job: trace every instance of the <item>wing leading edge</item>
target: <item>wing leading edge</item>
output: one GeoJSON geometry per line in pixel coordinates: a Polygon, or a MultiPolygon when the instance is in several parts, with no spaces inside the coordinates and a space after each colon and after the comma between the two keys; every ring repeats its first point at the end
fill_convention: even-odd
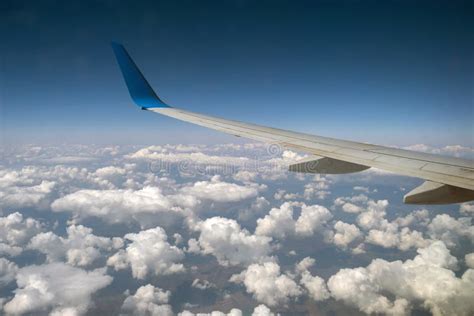
{"type": "Polygon", "coordinates": [[[318,136],[235,121],[196,113],[172,107],[163,102],[155,93],[122,45],[113,43],[113,47],[118,62],[131,96],[135,103],[143,109],[233,135],[269,143],[275,143],[287,148],[306,152],[312,154],[314,158],[303,161],[289,167],[290,171],[316,173],[347,173],[360,171],[373,167],[403,175],[421,178],[427,181],[404,196],[404,203],[417,204],[439,204],[456,203],[474,200],[474,161],[405,150],[318,136]]]}

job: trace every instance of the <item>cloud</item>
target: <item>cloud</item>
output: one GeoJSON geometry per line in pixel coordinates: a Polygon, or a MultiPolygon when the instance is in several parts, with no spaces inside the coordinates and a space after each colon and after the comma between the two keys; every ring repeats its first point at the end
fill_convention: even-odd
{"type": "Polygon", "coordinates": [[[105,275],[105,269],[100,269],[92,271],[87,271],[67,265],[63,263],[52,263],[50,264],[29,266],[19,269],[16,276],[16,280],[18,287],[13,298],[4,305],[4,311],[8,313],[15,314],[33,313],[48,310],[59,315],[67,311],[71,314],[82,314],[86,312],[91,302],[91,295],[95,292],[109,285],[112,281],[112,277],[105,275]]]}
{"type": "Polygon", "coordinates": [[[423,152],[453,156],[455,157],[472,158],[474,155],[474,148],[467,147],[459,145],[450,145],[439,148],[424,144],[416,144],[412,145],[402,148],[404,149],[423,152]]]}
{"type": "Polygon", "coordinates": [[[309,271],[303,271],[300,283],[304,286],[308,293],[311,298],[316,301],[322,301],[328,299],[330,295],[325,282],[321,277],[317,276],[312,276],[309,271]]]}
{"type": "Polygon", "coordinates": [[[404,226],[425,226],[429,221],[427,210],[421,210],[415,211],[403,217],[397,217],[394,221],[390,222],[385,218],[388,201],[384,200],[375,201],[371,200],[367,200],[366,205],[366,209],[358,215],[357,222],[359,226],[368,231],[365,242],[387,248],[397,248],[403,251],[413,248],[425,247],[431,242],[423,237],[423,233],[404,226]]]}
{"type": "Polygon", "coordinates": [[[278,190],[274,195],[274,199],[277,200],[283,200],[281,199],[288,200],[293,200],[298,199],[302,197],[300,194],[292,193],[288,193],[284,190],[278,190]]]}
{"type": "MultiPolygon", "coordinates": [[[[56,200],[52,203],[51,207],[54,212],[72,212],[76,218],[83,218],[92,216],[101,218],[110,223],[128,222],[134,219],[140,222],[146,222],[147,215],[162,213],[180,213],[181,209],[176,206],[177,200],[173,197],[163,195],[161,189],[157,187],[147,186],[140,190],[123,189],[107,190],[80,190],[65,196],[56,200]]],[[[190,204],[198,203],[191,199],[190,204]]],[[[190,199],[182,199],[183,202],[189,201],[190,199]]]]}
{"type": "Polygon", "coordinates": [[[240,220],[247,221],[252,220],[253,222],[255,218],[260,216],[262,214],[269,208],[270,204],[270,203],[266,198],[262,196],[259,196],[251,203],[250,208],[245,208],[239,211],[238,215],[238,219],[240,220]]]}
{"type": "Polygon", "coordinates": [[[72,225],[67,228],[67,238],[58,236],[51,232],[41,233],[32,238],[27,248],[36,250],[46,255],[48,262],[62,261],[64,260],[71,265],[82,266],[89,266],[102,256],[102,252],[110,252],[123,246],[123,240],[120,238],[114,238],[100,237],[92,234],[92,229],[80,225],[78,226],[72,225]]]}
{"type": "Polygon", "coordinates": [[[191,186],[183,187],[180,191],[185,194],[194,196],[203,200],[211,200],[217,202],[235,202],[256,197],[259,191],[259,187],[254,185],[243,186],[233,183],[224,182],[220,180],[220,176],[217,175],[212,177],[211,181],[200,181],[196,182],[191,186]]]}
{"type": "Polygon", "coordinates": [[[424,239],[423,234],[417,231],[412,231],[408,228],[402,228],[400,232],[397,225],[392,223],[385,226],[383,230],[374,229],[369,231],[369,233],[366,239],[366,242],[386,248],[397,248],[403,251],[405,251],[411,248],[418,248],[427,246],[431,241],[424,239]]]}
{"type": "Polygon", "coordinates": [[[106,179],[112,179],[117,176],[125,175],[127,171],[123,168],[118,167],[114,166],[107,166],[97,169],[94,173],[95,175],[101,178],[106,179]]]}
{"type": "Polygon", "coordinates": [[[271,311],[268,307],[263,304],[259,304],[261,305],[256,306],[251,316],[274,316],[275,314],[271,312],[271,311]]]}
{"type": "Polygon", "coordinates": [[[474,214],[474,203],[462,203],[460,206],[460,212],[465,215],[469,215],[473,216],[474,214]]]}
{"type": "Polygon", "coordinates": [[[301,237],[313,236],[317,231],[326,232],[324,226],[332,217],[332,215],[327,208],[319,205],[308,205],[298,202],[285,202],[278,208],[272,208],[268,215],[257,220],[256,235],[262,235],[269,236],[281,239],[294,235],[301,237]],[[301,213],[297,220],[293,219],[293,215],[295,205],[301,207],[301,213]]]}
{"type": "Polygon", "coordinates": [[[108,259],[107,264],[114,267],[116,271],[131,266],[133,278],[143,279],[150,274],[153,275],[168,275],[185,271],[183,264],[179,263],[184,259],[184,252],[175,246],[170,245],[167,240],[166,232],[160,227],[146,230],[135,233],[125,234],[124,239],[129,241],[125,249],[118,252],[108,259]]]}
{"type": "Polygon", "coordinates": [[[168,304],[171,293],[169,291],[165,291],[150,284],[137,288],[136,294],[132,295],[127,291],[126,294],[127,296],[122,305],[122,311],[128,314],[133,315],[168,316],[174,315],[171,306],[168,304]]]}
{"type": "Polygon", "coordinates": [[[28,186],[15,186],[1,187],[0,194],[0,203],[4,206],[8,206],[14,208],[20,208],[36,206],[46,199],[49,196],[56,184],[55,182],[47,181],[45,180],[40,183],[36,185],[28,186]]]}
{"type": "Polygon", "coordinates": [[[471,244],[474,243],[474,226],[471,225],[472,218],[468,217],[463,217],[456,219],[452,217],[447,214],[442,214],[436,216],[431,222],[428,226],[428,233],[431,238],[441,240],[449,247],[454,247],[459,244],[460,241],[463,237],[470,241],[471,244]]]}
{"type": "Polygon", "coordinates": [[[321,230],[326,223],[332,218],[332,214],[330,212],[326,207],[318,205],[312,205],[308,206],[304,204],[301,207],[301,214],[297,220],[295,224],[295,233],[300,236],[310,236],[317,232],[315,231],[321,230]]]}
{"type": "Polygon", "coordinates": [[[345,223],[341,221],[337,221],[334,226],[335,233],[332,238],[333,242],[335,245],[344,249],[350,244],[354,241],[359,239],[363,236],[360,230],[356,225],[345,223]]]}
{"type": "Polygon", "coordinates": [[[8,284],[14,280],[17,272],[18,270],[18,266],[14,263],[4,258],[0,258],[0,287],[1,287],[8,284]]]}
{"type": "Polygon", "coordinates": [[[416,226],[427,226],[430,220],[429,215],[429,211],[425,209],[421,209],[423,210],[417,210],[408,214],[405,216],[396,218],[393,222],[399,226],[401,227],[416,226]]]}
{"type": "Polygon", "coordinates": [[[466,315],[474,309],[474,303],[471,298],[474,290],[474,270],[468,270],[458,279],[452,270],[457,268],[457,260],[449,252],[443,242],[437,241],[425,248],[418,250],[418,254],[413,260],[388,262],[382,259],[374,259],[367,268],[342,269],[328,280],[328,286],[333,297],[338,300],[343,300],[348,304],[356,306],[362,311],[368,313],[378,313],[402,315],[409,313],[411,308],[415,305],[428,309],[435,315],[466,315]],[[439,289],[441,283],[443,290],[439,289]]]}
{"type": "Polygon", "coordinates": [[[287,238],[287,235],[293,235],[295,232],[295,222],[293,218],[293,209],[294,205],[298,205],[298,202],[285,202],[278,208],[272,208],[269,213],[269,214],[264,217],[257,220],[257,226],[255,232],[258,235],[265,236],[269,236],[281,239],[287,238]]]}
{"type": "MultiPolygon", "coordinates": [[[[128,159],[144,160],[152,160],[159,161],[163,163],[172,163],[176,164],[184,162],[189,162],[190,164],[217,165],[231,165],[242,166],[250,163],[250,159],[246,157],[226,156],[220,155],[220,156],[204,154],[201,147],[200,152],[173,152],[169,150],[172,148],[167,148],[163,146],[151,146],[149,147],[143,148],[127,156],[128,159]]],[[[163,164],[162,167],[170,167],[168,165],[163,164]]],[[[181,167],[185,167],[183,164],[181,167]]]]}
{"type": "Polygon", "coordinates": [[[355,191],[360,191],[365,193],[369,193],[370,191],[368,187],[360,186],[354,186],[353,189],[355,191]]]}
{"type": "Polygon", "coordinates": [[[305,289],[311,298],[316,301],[322,301],[327,299],[331,296],[327,288],[325,281],[320,277],[311,275],[308,269],[315,264],[315,259],[308,257],[306,257],[296,264],[295,268],[295,272],[299,275],[301,275],[300,283],[305,289]]]}
{"type": "Polygon", "coordinates": [[[466,254],[465,256],[465,260],[466,266],[472,269],[474,269],[474,252],[472,253],[466,254]]]}
{"type": "Polygon", "coordinates": [[[272,239],[265,236],[252,235],[246,229],[242,229],[240,225],[234,220],[221,217],[213,217],[197,223],[193,228],[200,232],[198,240],[191,239],[191,244],[195,243],[190,250],[204,254],[210,254],[216,257],[219,263],[224,266],[244,264],[245,265],[267,259],[272,249],[270,243],[272,239]]]}
{"type": "Polygon", "coordinates": [[[242,316],[243,314],[241,310],[236,308],[232,308],[229,312],[230,313],[226,313],[218,311],[213,311],[209,313],[198,313],[196,314],[186,310],[180,313],[178,313],[178,316],[242,316]]]}
{"type": "Polygon", "coordinates": [[[16,212],[4,217],[0,217],[0,254],[4,254],[12,256],[18,256],[23,250],[23,248],[33,236],[39,233],[43,230],[41,223],[34,219],[30,218],[23,218],[23,214],[16,212]]]}
{"type": "Polygon", "coordinates": [[[306,200],[318,199],[322,200],[326,198],[330,193],[329,189],[330,187],[331,180],[328,178],[320,175],[316,175],[315,177],[314,175],[313,181],[305,185],[303,195],[306,200]]]}
{"type": "Polygon", "coordinates": [[[361,206],[356,204],[365,203],[369,200],[367,196],[363,194],[360,194],[355,196],[349,197],[339,197],[334,201],[334,205],[336,206],[340,206],[343,211],[349,213],[359,213],[363,211],[365,209],[361,206]]]}
{"type": "Polygon", "coordinates": [[[386,209],[389,204],[387,200],[381,200],[377,201],[369,200],[367,204],[367,208],[357,217],[357,222],[359,226],[365,229],[378,228],[382,226],[386,222],[385,217],[386,213],[386,209]]]}
{"type": "Polygon", "coordinates": [[[237,181],[246,182],[251,182],[255,180],[257,178],[258,174],[255,172],[250,171],[246,170],[241,170],[239,171],[233,175],[233,179],[237,181]]]}
{"type": "Polygon", "coordinates": [[[202,280],[197,278],[198,279],[194,279],[191,285],[193,287],[201,290],[205,290],[216,287],[216,285],[206,280],[202,280]]]}
{"type": "Polygon", "coordinates": [[[266,262],[261,264],[253,264],[239,274],[233,275],[230,280],[232,282],[244,284],[248,293],[251,293],[255,299],[270,306],[283,305],[288,303],[290,299],[301,295],[302,291],[295,281],[287,275],[280,272],[280,266],[274,262],[266,262]]]}
{"type": "Polygon", "coordinates": [[[315,259],[314,259],[310,257],[304,257],[300,262],[296,264],[295,269],[295,271],[299,274],[300,274],[306,271],[312,266],[315,264],[315,259]]]}
{"type": "MultiPolygon", "coordinates": [[[[181,187],[174,183],[168,183],[161,185],[165,188],[149,185],[139,190],[129,189],[115,189],[99,190],[83,189],[64,196],[54,201],[51,206],[52,210],[56,212],[71,212],[76,220],[81,220],[87,217],[98,217],[109,223],[116,223],[136,221],[146,228],[158,223],[156,213],[161,215],[159,219],[160,225],[166,225],[174,222],[178,219],[184,217],[187,211],[196,211],[199,207],[204,208],[204,202],[214,202],[227,203],[236,202],[256,197],[263,187],[255,184],[240,185],[221,181],[220,176],[215,176],[209,181],[198,181],[192,184],[185,184],[181,187]]],[[[154,179],[153,182],[159,181],[162,179],[154,179]]]]}

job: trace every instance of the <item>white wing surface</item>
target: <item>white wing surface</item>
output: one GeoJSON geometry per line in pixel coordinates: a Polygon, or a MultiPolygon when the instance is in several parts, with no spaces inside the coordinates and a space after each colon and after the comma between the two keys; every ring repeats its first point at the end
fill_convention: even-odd
{"type": "Polygon", "coordinates": [[[302,151],[315,156],[290,166],[289,170],[297,172],[334,174],[357,172],[373,167],[402,175],[421,178],[427,180],[422,185],[409,192],[404,198],[405,203],[416,204],[438,204],[455,203],[469,201],[474,199],[474,161],[411,151],[400,149],[312,135],[209,116],[171,107],[160,100],[148,83],[122,45],[118,44],[112,44],[131,96],[135,103],[143,109],[233,135],[269,143],[275,143],[287,148],[302,151]]]}

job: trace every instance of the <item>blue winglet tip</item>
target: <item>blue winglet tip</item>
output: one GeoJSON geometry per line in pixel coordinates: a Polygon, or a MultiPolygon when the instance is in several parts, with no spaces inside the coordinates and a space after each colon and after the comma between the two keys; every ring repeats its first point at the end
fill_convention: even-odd
{"type": "Polygon", "coordinates": [[[120,68],[131,97],[136,104],[142,109],[170,107],[159,98],[149,84],[141,72],[122,44],[115,42],[110,42],[120,68]]]}

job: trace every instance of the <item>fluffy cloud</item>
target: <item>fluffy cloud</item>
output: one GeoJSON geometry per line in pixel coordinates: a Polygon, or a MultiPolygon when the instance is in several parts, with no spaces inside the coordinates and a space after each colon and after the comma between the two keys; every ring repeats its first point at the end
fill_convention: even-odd
{"type": "Polygon", "coordinates": [[[385,221],[386,209],[389,204],[387,200],[381,200],[377,201],[369,200],[367,203],[367,209],[363,212],[357,217],[357,221],[359,226],[365,229],[377,228],[381,227],[385,221]]]}
{"type": "Polygon", "coordinates": [[[28,186],[14,186],[2,187],[0,191],[0,203],[4,206],[8,206],[18,208],[37,206],[41,202],[46,199],[53,190],[56,184],[53,182],[44,180],[40,183],[36,185],[28,186]]]}
{"type": "Polygon", "coordinates": [[[235,202],[255,197],[258,195],[259,190],[258,186],[252,185],[242,186],[234,183],[230,183],[221,181],[219,176],[213,176],[211,181],[199,181],[190,186],[181,188],[181,192],[188,195],[191,195],[203,200],[211,200],[217,202],[235,202]]]}
{"type": "Polygon", "coordinates": [[[419,249],[418,254],[413,260],[389,262],[381,259],[376,259],[366,268],[342,269],[328,280],[328,286],[334,298],[358,307],[362,311],[367,313],[408,314],[411,308],[415,304],[430,310],[434,315],[468,315],[474,308],[474,304],[472,300],[472,294],[474,290],[474,270],[467,270],[461,278],[457,278],[452,269],[457,269],[457,260],[449,252],[443,242],[437,241],[426,248],[419,249]],[[443,284],[441,289],[439,284],[443,284]]]}
{"type": "Polygon", "coordinates": [[[123,242],[121,238],[112,238],[100,237],[92,234],[92,229],[80,225],[78,226],[72,225],[67,228],[67,238],[58,236],[51,232],[41,233],[32,238],[28,247],[29,249],[33,249],[45,254],[49,262],[60,261],[66,260],[68,264],[79,266],[88,266],[101,257],[103,251],[110,252],[123,246],[123,242]]]}
{"type": "Polygon", "coordinates": [[[464,203],[460,205],[460,211],[462,214],[469,215],[473,215],[474,213],[474,203],[464,203]]]}
{"type": "Polygon", "coordinates": [[[362,206],[356,204],[365,203],[369,200],[367,196],[363,194],[360,194],[355,196],[349,197],[339,197],[334,201],[334,205],[337,206],[341,207],[341,208],[344,212],[351,213],[359,213],[363,211],[364,210],[362,206]]]}
{"type": "Polygon", "coordinates": [[[316,175],[315,177],[314,175],[313,181],[305,185],[303,195],[306,200],[310,200],[314,199],[314,198],[323,200],[324,199],[330,194],[329,190],[331,181],[326,177],[324,177],[320,175],[316,175]]]}
{"type": "Polygon", "coordinates": [[[294,235],[302,237],[314,235],[318,231],[324,232],[325,230],[324,226],[332,217],[332,215],[327,208],[319,205],[313,205],[307,206],[306,204],[297,202],[285,202],[278,208],[274,208],[263,218],[257,219],[256,235],[264,235],[282,239],[288,236],[294,235]],[[293,219],[293,214],[295,205],[301,207],[301,213],[297,220],[293,219]]]}
{"type": "Polygon", "coordinates": [[[127,291],[127,296],[122,305],[122,311],[132,315],[169,316],[174,315],[171,307],[168,303],[171,294],[169,291],[165,291],[150,284],[137,288],[136,294],[132,295],[127,291]]]}
{"type": "Polygon", "coordinates": [[[271,238],[264,236],[251,235],[246,229],[242,229],[240,225],[234,220],[221,217],[213,217],[199,222],[195,225],[194,229],[200,232],[198,240],[191,239],[191,251],[214,255],[220,264],[225,266],[229,265],[248,264],[266,259],[271,251],[271,238]]]}
{"type": "Polygon", "coordinates": [[[472,269],[474,269],[474,253],[470,253],[465,255],[465,260],[466,266],[472,269]]]}
{"type": "Polygon", "coordinates": [[[196,164],[209,165],[222,165],[227,166],[231,165],[238,166],[242,166],[250,163],[250,159],[246,157],[224,156],[209,155],[202,152],[172,152],[170,149],[163,146],[151,146],[138,150],[138,151],[127,156],[127,158],[131,159],[144,160],[142,159],[158,161],[162,163],[161,167],[165,168],[169,168],[169,164],[178,164],[183,170],[189,168],[189,164],[198,165],[196,164]]]}
{"type": "Polygon", "coordinates": [[[399,232],[398,225],[393,223],[389,223],[384,225],[383,229],[374,229],[370,230],[366,240],[369,243],[381,246],[385,248],[397,248],[403,251],[405,251],[411,248],[418,248],[427,246],[431,241],[424,239],[423,234],[417,231],[412,231],[406,227],[402,228],[399,232]]]}
{"type": "Polygon", "coordinates": [[[295,230],[295,222],[293,218],[293,209],[294,205],[299,205],[295,202],[285,202],[278,208],[272,208],[269,213],[269,214],[264,217],[257,220],[257,225],[255,233],[258,235],[270,236],[282,239],[289,235],[294,234],[295,230]]]}
{"type": "Polygon", "coordinates": [[[439,148],[424,144],[416,144],[410,146],[404,147],[404,149],[416,151],[426,152],[436,154],[443,154],[458,157],[471,158],[474,154],[474,148],[466,147],[459,145],[450,145],[443,147],[439,148]]]}
{"type": "Polygon", "coordinates": [[[322,206],[318,205],[312,205],[308,206],[304,204],[301,207],[301,214],[297,220],[295,224],[295,231],[297,235],[302,236],[311,236],[323,227],[332,217],[332,215],[328,209],[322,206]]]}
{"type": "Polygon", "coordinates": [[[320,301],[328,299],[330,295],[325,282],[321,277],[317,276],[312,276],[309,271],[303,271],[300,283],[303,285],[308,292],[309,296],[316,301],[320,301]]]}
{"type": "Polygon", "coordinates": [[[191,285],[193,287],[201,290],[205,290],[216,287],[216,285],[206,280],[196,279],[194,279],[191,285]]]}
{"type": "MultiPolygon", "coordinates": [[[[180,313],[178,313],[178,316],[241,316],[243,315],[241,310],[236,308],[234,308],[230,310],[229,313],[226,313],[218,311],[213,311],[210,313],[198,313],[196,314],[186,310],[180,313]]],[[[266,315],[268,314],[264,314],[262,315],[266,315]]]]}
{"type": "Polygon", "coordinates": [[[327,288],[325,281],[320,277],[311,275],[308,269],[315,264],[315,259],[308,257],[304,257],[295,267],[295,272],[301,275],[300,283],[305,289],[311,298],[317,301],[327,300],[330,296],[330,294],[327,288]]]}
{"type": "Polygon", "coordinates": [[[421,209],[423,210],[418,210],[410,213],[403,217],[399,217],[393,221],[396,224],[401,227],[416,226],[414,225],[422,226],[426,226],[429,222],[429,211],[425,209],[421,209]]]}
{"type": "Polygon", "coordinates": [[[315,264],[315,259],[314,259],[310,257],[305,257],[305,258],[300,261],[300,262],[296,264],[295,269],[296,272],[300,274],[306,271],[312,266],[315,264]]]}
{"type": "Polygon", "coordinates": [[[271,312],[271,310],[266,306],[262,304],[256,306],[252,314],[252,316],[274,316],[275,314],[271,312]]]}
{"type": "Polygon", "coordinates": [[[4,258],[0,258],[0,287],[1,287],[11,282],[15,279],[16,274],[18,270],[18,266],[14,263],[4,258]]]}
{"type": "MultiPolygon", "coordinates": [[[[424,238],[421,232],[409,228],[406,226],[426,226],[429,221],[427,210],[421,210],[415,211],[403,217],[397,217],[394,221],[390,222],[385,218],[386,214],[386,210],[389,204],[387,200],[374,201],[369,199],[364,195],[360,195],[349,198],[342,198],[336,199],[335,205],[346,205],[344,200],[356,201],[363,204],[361,207],[360,213],[357,217],[357,224],[363,229],[368,231],[365,242],[387,248],[397,248],[403,251],[413,248],[418,248],[426,246],[431,242],[424,238]]],[[[340,239],[341,243],[344,240],[340,239]]]]}
{"type": "Polygon", "coordinates": [[[245,182],[249,182],[254,181],[257,177],[258,173],[247,170],[241,170],[239,171],[233,175],[233,179],[237,181],[245,182]]]}
{"type": "Polygon", "coordinates": [[[43,230],[41,223],[34,219],[30,218],[24,219],[22,214],[16,212],[4,217],[0,217],[0,254],[6,254],[12,256],[18,255],[22,252],[23,248],[33,236],[41,232],[43,230]]]}
{"type": "Polygon", "coordinates": [[[157,275],[167,275],[184,271],[184,266],[180,263],[184,258],[184,252],[175,246],[170,245],[167,241],[167,236],[165,231],[160,227],[155,228],[142,231],[136,234],[132,233],[124,236],[124,239],[130,241],[125,250],[121,250],[107,260],[107,264],[114,267],[117,270],[131,266],[133,278],[144,279],[148,274],[157,275]]]}
{"type": "Polygon", "coordinates": [[[245,270],[239,274],[233,275],[230,280],[231,282],[242,283],[244,284],[248,293],[252,293],[255,299],[268,305],[273,306],[287,304],[289,300],[302,294],[302,290],[301,289],[292,278],[285,274],[281,274],[279,264],[272,262],[266,262],[262,264],[252,264],[245,270]]]}
{"type": "Polygon", "coordinates": [[[173,221],[177,217],[183,216],[186,209],[194,210],[202,201],[219,202],[236,202],[256,197],[260,189],[265,187],[252,184],[242,185],[221,181],[220,176],[215,176],[209,181],[198,181],[191,185],[186,185],[179,189],[177,185],[169,189],[173,192],[165,195],[160,187],[152,186],[146,186],[140,190],[126,189],[91,190],[80,190],[62,197],[53,202],[51,206],[54,212],[71,212],[78,219],[92,216],[101,218],[110,223],[128,222],[134,219],[145,226],[156,222],[156,214],[161,213],[160,222],[165,223],[173,221]]]}
{"type": "Polygon", "coordinates": [[[19,269],[16,276],[16,280],[18,287],[13,298],[4,305],[4,311],[8,313],[15,314],[33,313],[51,309],[52,314],[60,315],[69,312],[69,314],[82,314],[86,312],[91,302],[91,295],[95,292],[109,285],[112,281],[112,277],[105,275],[105,270],[101,269],[92,271],[87,271],[67,265],[63,263],[53,263],[39,266],[34,265],[19,269]]]}
{"type": "Polygon", "coordinates": [[[428,226],[428,233],[432,239],[436,239],[441,240],[449,247],[453,247],[459,244],[461,238],[465,238],[470,241],[471,244],[474,243],[474,226],[471,225],[472,218],[468,217],[464,217],[457,219],[452,217],[447,214],[442,214],[436,216],[431,222],[428,226]]]}
{"type": "Polygon", "coordinates": [[[112,190],[80,190],[65,196],[54,201],[51,206],[53,211],[58,212],[70,212],[79,218],[92,216],[101,218],[111,223],[126,222],[132,219],[136,219],[140,221],[141,217],[151,214],[170,212],[178,212],[181,210],[176,207],[172,197],[164,196],[160,188],[148,186],[140,190],[126,190],[122,189],[112,190]]]}
{"type": "Polygon", "coordinates": [[[363,236],[358,227],[352,224],[345,223],[341,221],[337,221],[334,225],[335,234],[333,236],[332,240],[335,245],[342,248],[346,248],[349,244],[363,236]]]}

